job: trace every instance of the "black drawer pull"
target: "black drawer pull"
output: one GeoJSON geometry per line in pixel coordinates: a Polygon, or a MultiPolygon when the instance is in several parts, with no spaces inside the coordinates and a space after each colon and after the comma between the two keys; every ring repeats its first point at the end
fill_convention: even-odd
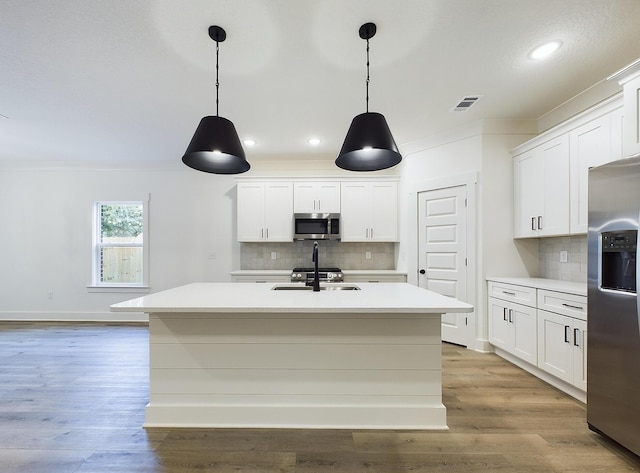
{"type": "Polygon", "coordinates": [[[515,292],[511,292],[505,291],[503,290],[502,292],[507,295],[514,296],[516,296],[516,293],[515,292]]]}
{"type": "Polygon", "coordinates": [[[584,310],[584,308],[580,306],[570,305],[571,304],[562,303],[562,306],[574,309],[580,310],[584,310]]]}

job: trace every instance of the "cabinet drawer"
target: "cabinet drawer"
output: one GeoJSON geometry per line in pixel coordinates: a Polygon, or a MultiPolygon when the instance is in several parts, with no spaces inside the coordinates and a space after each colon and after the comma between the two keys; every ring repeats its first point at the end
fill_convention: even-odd
{"type": "Polygon", "coordinates": [[[521,304],[532,307],[536,307],[536,289],[531,287],[521,286],[506,283],[490,282],[489,281],[488,286],[489,297],[492,297],[521,304]]]}
{"type": "Polygon", "coordinates": [[[587,298],[584,296],[545,290],[538,290],[538,299],[537,304],[539,309],[576,318],[587,321],[587,298]]]}

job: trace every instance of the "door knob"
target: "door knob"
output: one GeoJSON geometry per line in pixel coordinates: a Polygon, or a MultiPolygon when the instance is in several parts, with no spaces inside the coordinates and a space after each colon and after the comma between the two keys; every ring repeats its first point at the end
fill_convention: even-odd
{"type": "Polygon", "coordinates": [[[420,269],[419,272],[421,274],[426,274],[426,271],[424,269],[420,269]]]}

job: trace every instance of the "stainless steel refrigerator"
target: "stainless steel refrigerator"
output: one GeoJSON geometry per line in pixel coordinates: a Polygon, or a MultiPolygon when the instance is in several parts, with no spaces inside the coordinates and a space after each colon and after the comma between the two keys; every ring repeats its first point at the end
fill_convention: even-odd
{"type": "Polygon", "coordinates": [[[588,287],[587,386],[587,421],[590,428],[614,440],[636,454],[640,456],[640,304],[637,291],[639,270],[636,256],[640,218],[640,155],[594,168],[589,171],[588,287]]]}

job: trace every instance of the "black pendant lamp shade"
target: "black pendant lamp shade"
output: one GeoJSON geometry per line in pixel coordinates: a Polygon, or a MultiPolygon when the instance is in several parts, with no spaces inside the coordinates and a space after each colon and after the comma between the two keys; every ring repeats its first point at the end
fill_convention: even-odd
{"type": "Polygon", "coordinates": [[[235,128],[232,122],[225,118],[217,116],[207,116],[201,120],[182,160],[187,166],[200,171],[219,174],[236,174],[248,171],[250,166],[246,158],[235,128]]]}
{"type": "Polygon", "coordinates": [[[357,116],[353,119],[340,152],[335,162],[337,166],[345,170],[358,171],[375,171],[390,168],[400,163],[402,158],[385,118],[381,113],[369,112],[368,107],[369,95],[368,91],[369,81],[369,39],[376,34],[376,25],[372,23],[366,23],[359,28],[359,37],[367,40],[367,69],[366,92],[366,112],[357,116]]]}
{"type": "Polygon", "coordinates": [[[385,169],[397,165],[402,159],[384,116],[379,113],[367,112],[357,116],[353,119],[338,157],[335,162],[338,167],[348,170],[357,171],[372,171],[385,169]]]}
{"type": "Polygon", "coordinates": [[[210,26],[209,35],[216,43],[216,116],[205,116],[200,122],[182,159],[187,166],[200,171],[218,174],[238,174],[250,170],[250,165],[246,159],[245,154],[237,134],[235,127],[231,121],[218,115],[218,43],[226,40],[226,32],[220,26],[210,26]]]}

